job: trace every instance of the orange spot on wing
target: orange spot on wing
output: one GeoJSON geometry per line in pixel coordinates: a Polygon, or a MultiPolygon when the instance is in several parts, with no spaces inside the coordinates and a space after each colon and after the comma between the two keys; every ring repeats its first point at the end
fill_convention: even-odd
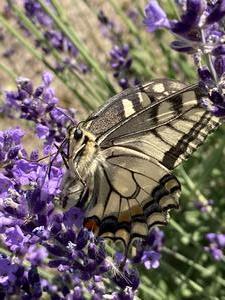
{"type": "Polygon", "coordinates": [[[98,233],[99,227],[96,221],[92,219],[89,219],[84,221],[84,225],[83,226],[89,230],[96,234],[98,233]]]}

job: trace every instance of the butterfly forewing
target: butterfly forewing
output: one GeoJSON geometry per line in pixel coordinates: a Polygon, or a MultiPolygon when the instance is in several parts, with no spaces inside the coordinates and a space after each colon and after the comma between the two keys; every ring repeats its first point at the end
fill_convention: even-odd
{"type": "MultiPolygon", "coordinates": [[[[204,96],[197,85],[187,87],[182,83],[175,81],[158,79],[142,86],[127,90],[112,98],[97,112],[91,115],[81,128],[86,132],[87,136],[94,136],[95,150],[90,151],[90,145],[87,143],[82,160],[89,159],[89,166],[85,171],[85,180],[88,193],[79,201],[89,207],[86,213],[85,226],[95,231],[97,235],[121,240],[126,247],[136,237],[145,237],[152,226],[167,223],[167,211],[172,208],[177,208],[180,191],[180,185],[175,176],[170,173],[176,166],[189,156],[219,124],[219,119],[214,117],[201,106],[201,98],[204,96]],[[92,160],[89,153],[96,153],[92,160]]],[[[79,161],[82,157],[80,154],[79,161]]]]}
{"type": "Polygon", "coordinates": [[[186,87],[184,84],[176,81],[160,79],[157,79],[146,84],[142,86],[141,85],[133,88],[130,88],[109,99],[102,108],[100,108],[97,112],[92,114],[88,119],[85,126],[88,130],[94,134],[99,137],[103,137],[108,130],[112,128],[116,128],[122,123],[130,116],[137,113],[147,107],[149,107],[154,103],[174,93],[178,92],[186,87]],[[162,90],[162,85],[164,87],[162,90]],[[92,120],[89,122],[88,120],[92,120]]]}

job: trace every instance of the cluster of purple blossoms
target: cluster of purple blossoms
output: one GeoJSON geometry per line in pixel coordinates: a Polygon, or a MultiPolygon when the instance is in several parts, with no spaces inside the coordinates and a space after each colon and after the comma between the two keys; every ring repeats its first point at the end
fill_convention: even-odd
{"type": "Polygon", "coordinates": [[[119,46],[117,45],[112,48],[109,54],[110,54],[110,64],[112,69],[114,73],[113,74],[115,78],[116,78],[119,85],[122,89],[126,89],[130,87],[134,86],[140,83],[140,81],[136,78],[134,76],[131,69],[132,63],[132,59],[129,52],[130,50],[129,46],[127,44],[123,44],[125,45],[119,46]]]}
{"type": "MultiPolygon", "coordinates": [[[[164,234],[158,229],[152,230],[147,240],[137,244],[137,252],[136,256],[125,261],[122,253],[116,253],[114,258],[106,252],[105,241],[94,236],[92,232],[83,227],[84,212],[74,206],[63,213],[58,202],[61,191],[61,184],[64,173],[63,159],[59,155],[55,156],[49,168],[49,162],[43,162],[35,148],[29,155],[21,142],[25,134],[19,127],[0,132],[0,236],[1,240],[0,257],[0,294],[2,298],[14,295],[21,299],[38,299],[47,296],[53,299],[84,299],[88,293],[92,299],[103,299],[103,297],[111,297],[115,299],[133,299],[139,284],[139,276],[133,264],[142,264],[148,269],[159,267],[160,253],[164,240],[164,234]],[[125,267],[120,268],[122,261],[125,267]]],[[[68,111],[64,111],[56,106],[58,101],[51,86],[52,76],[48,73],[44,73],[42,77],[42,83],[39,87],[35,88],[30,80],[23,78],[18,79],[18,90],[13,92],[6,92],[4,105],[1,107],[1,111],[6,117],[21,118],[31,122],[35,126],[34,131],[38,137],[43,140],[43,151],[45,155],[53,153],[49,150],[57,143],[61,143],[64,139],[66,134],[65,124],[75,124],[68,111]]]]}
{"type": "Polygon", "coordinates": [[[212,255],[213,258],[217,261],[224,259],[223,250],[225,250],[225,234],[219,233],[220,234],[214,233],[207,233],[206,236],[206,238],[209,243],[209,245],[205,247],[205,250],[212,255]]]}
{"type": "Polygon", "coordinates": [[[122,31],[115,27],[115,23],[106,16],[102,10],[101,10],[98,15],[99,20],[101,25],[100,29],[104,37],[108,38],[111,42],[113,46],[109,53],[109,58],[110,56],[109,63],[111,68],[113,72],[113,75],[116,79],[120,87],[123,89],[133,86],[139,83],[139,82],[132,73],[132,68],[131,70],[132,62],[132,58],[130,52],[130,48],[128,44],[122,43],[122,31]]]}
{"type": "Polygon", "coordinates": [[[98,14],[98,19],[100,23],[100,29],[101,33],[104,37],[108,39],[113,43],[118,43],[119,40],[120,42],[122,35],[122,31],[120,27],[113,21],[107,17],[103,10],[100,10],[98,14]]]}
{"type": "Polygon", "coordinates": [[[35,90],[32,83],[28,78],[18,78],[17,83],[18,87],[17,91],[9,91],[5,93],[5,103],[0,107],[0,111],[5,116],[13,118],[19,118],[28,120],[34,123],[36,133],[39,138],[45,141],[45,149],[48,154],[49,147],[56,143],[60,143],[65,139],[67,131],[67,127],[71,124],[71,120],[73,120],[75,112],[73,109],[66,110],[57,107],[58,101],[53,88],[50,86],[53,78],[51,73],[45,72],[42,77],[42,82],[35,90]]]}
{"type": "Polygon", "coordinates": [[[132,60],[130,56],[129,55],[129,46],[126,44],[120,47],[118,46],[115,46],[111,49],[110,54],[110,64],[114,72],[114,76],[117,80],[120,86],[124,89],[128,88],[129,84],[127,74],[129,73],[132,62],[132,60]]]}
{"type": "Polygon", "coordinates": [[[177,51],[187,53],[192,55],[195,63],[198,68],[198,74],[200,79],[200,83],[206,95],[205,99],[203,99],[203,103],[214,115],[222,117],[225,115],[225,105],[224,88],[225,84],[224,80],[225,64],[225,54],[224,39],[225,33],[223,23],[223,18],[225,15],[225,0],[217,1],[193,0],[179,1],[177,5],[179,10],[181,11],[181,16],[179,20],[174,19],[172,20],[168,18],[164,10],[161,8],[156,0],[151,0],[144,10],[146,15],[144,22],[150,32],[152,32],[158,29],[165,28],[175,35],[177,39],[171,43],[171,47],[177,51]],[[207,64],[203,63],[207,60],[207,64]]]}
{"type": "MultiPolygon", "coordinates": [[[[65,69],[70,69],[84,74],[91,70],[79,57],[79,52],[76,46],[72,43],[68,37],[57,28],[53,20],[44,10],[41,5],[38,1],[32,0],[22,0],[24,12],[29,19],[42,31],[43,35],[43,40],[35,40],[35,46],[42,48],[44,54],[50,54],[53,48],[60,52],[62,56],[62,60],[59,62],[57,62],[56,69],[57,71],[61,72],[65,69]],[[44,42],[47,41],[48,43],[44,42]]],[[[20,19],[19,24],[26,34],[26,35],[30,35],[29,28],[26,27],[20,19]]],[[[50,0],[45,0],[46,4],[54,11],[54,7],[50,0]]],[[[7,10],[11,9],[9,3],[7,10]]],[[[16,2],[15,5],[19,5],[16,2]]]]}
{"type": "Polygon", "coordinates": [[[199,200],[194,202],[194,204],[197,209],[203,213],[208,213],[212,211],[212,208],[214,204],[214,201],[211,199],[205,201],[204,202],[199,200]]]}

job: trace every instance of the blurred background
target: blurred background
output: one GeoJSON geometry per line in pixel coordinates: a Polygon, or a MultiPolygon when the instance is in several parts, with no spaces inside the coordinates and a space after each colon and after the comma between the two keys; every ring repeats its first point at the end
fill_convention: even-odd
{"type": "MultiPolygon", "coordinates": [[[[36,1],[10,1],[2,0],[0,6],[0,101],[4,101],[5,90],[16,90],[16,78],[21,77],[30,78],[36,87],[40,83],[42,73],[48,69],[54,76],[53,86],[61,107],[75,108],[78,121],[86,118],[91,111],[95,110],[110,97],[124,89],[154,78],[167,78],[179,80],[187,84],[196,82],[197,74],[191,58],[186,55],[177,53],[170,49],[170,43],[173,39],[169,33],[162,30],[150,34],[143,24],[145,1],[130,0],[122,1],[111,0],[107,1],[94,0],[36,1]]],[[[168,227],[161,229],[165,232],[164,242],[161,252],[160,266],[156,269],[140,269],[141,279],[138,295],[139,299],[225,299],[225,268],[223,251],[225,246],[225,204],[224,197],[225,191],[224,140],[224,128],[220,127],[191,158],[175,171],[182,185],[181,207],[179,211],[173,213],[168,227]],[[215,238],[209,237],[208,233],[213,233],[215,238]]],[[[2,113],[0,119],[1,130],[17,124],[28,131],[24,141],[29,146],[30,135],[28,121],[8,118],[2,113]]],[[[172,19],[176,14],[173,1],[160,1],[172,19]]]]}

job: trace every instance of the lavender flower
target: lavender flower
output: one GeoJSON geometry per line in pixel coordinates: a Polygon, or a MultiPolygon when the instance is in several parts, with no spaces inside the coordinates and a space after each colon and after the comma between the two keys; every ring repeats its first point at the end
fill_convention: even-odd
{"type": "MultiPolygon", "coordinates": [[[[104,240],[94,236],[92,232],[83,227],[84,212],[74,206],[64,213],[58,208],[57,201],[61,193],[61,181],[65,172],[62,158],[58,155],[52,162],[49,171],[49,163],[39,159],[40,154],[34,149],[29,156],[22,143],[24,133],[19,127],[0,132],[0,222],[1,246],[13,255],[14,260],[4,256],[0,257],[1,287],[5,298],[13,295],[25,299],[40,299],[46,292],[50,298],[65,297],[62,299],[84,299],[87,292],[96,299],[112,296],[116,299],[133,299],[139,285],[139,274],[131,263],[140,263],[148,269],[159,267],[160,253],[164,238],[163,233],[155,228],[150,234],[147,240],[137,243],[137,255],[131,260],[117,253],[114,258],[107,253],[104,240]],[[47,280],[42,276],[40,271],[47,268],[55,271],[51,273],[51,278],[47,280]]],[[[71,118],[56,106],[58,101],[51,86],[53,78],[51,74],[43,73],[41,85],[35,88],[29,79],[21,78],[17,81],[18,85],[17,91],[6,92],[5,104],[1,108],[4,113],[11,117],[25,119],[35,125],[34,132],[43,142],[43,153],[51,153],[49,149],[56,143],[64,140],[66,132],[65,125],[71,123],[71,118]]]]}
{"type": "Polygon", "coordinates": [[[156,0],[153,0],[149,2],[145,9],[146,18],[144,19],[144,23],[147,27],[149,32],[152,32],[156,30],[156,29],[165,28],[170,28],[170,23],[165,13],[156,0]]]}
{"type": "MultiPolygon", "coordinates": [[[[11,129],[9,137],[8,131],[1,132],[1,147],[3,151],[3,169],[0,174],[1,187],[0,196],[0,211],[1,221],[0,225],[2,245],[17,257],[19,264],[10,264],[6,260],[0,261],[0,269],[8,263],[8,270],[2,278],[2,283],[4,287],[4,293],[8,296],[15,292],[19,286],[20,295],[26,295],[39,299],[43,293],[42,280],[39,274],[39,268],[47,266],[56,270],[64,276],[69,277],[62,286],[57,288],[58,292],[67,290],[66,295],[71,297],[78,294],[83,295],[82,287],[78,284],[81,280],[86,283],[84,289],[97,295],[101,298],[106,292],[105,286],[99,287],[99,278],[114,278],[114,273],[109,274],[112,267],[117,268],[116,263],[109,259],[106,253],[103,240],[94,237],[93,233],[82,227],[84,214],[79,209],[74,207],[64,213],[56,211],[54,199],[60,192],[60,182],[63,175],[62,161],[54,162],[49,176],[45,176],[48,169],[48,164],[41,162],[36,162],[27,160],[28,155],[21,143],[22,131],[11,129]],[[20,150],[10,160],[8,154],[16,144],[20,150]],[[22,289],[22,284],[19,279],[26,283],[26,292],[22,289]],[[26,261],[30,261],[31,269],[26,269],[26,261]],[[18,278],[17,272],[24,272],[18,278]],[[90,285],[90,281],[94,279],[94,283],[90,285]],[[72,285],[74,289],[70,290],[72,285]]],[[[134,277],[134,270],[124,270],[123,278],[130,278],[123,282],[123,287],[130,286],[132,281],[132,289],[136,290],[138,277],[134,277]]],[[[113,288],[119,293],[121,288],[121,282],[114,281],[117,285],[113,288]]],[[[48,293],[52,294],[51,288],[48,293]]]]}
{"type": "Polygon", "coordinates": [[[207,2],[203,0],[187,0],[178,5],[178,8],[181,12],[180,20],[170,20],[163,9],[159,5],[157,1],[153,0],[146,6],[144,23],[147,27],[148,31],[152,32],[160,28],[164,28],[175,34],[178,39],[171,43],[171,47],[175,50],[193,55],[194,62],[198,69],[198,72],[202,94],[203,103],[215,116],[223,117],[225,114],[224,81],[225,63],[224,40],[224,33],[223,18],[225,14],[224,5],[224,1],[207,2]],[[204,65],[205,61],[209,61],[208,65],[204,65]]]}
{"type": "MultiPolygon", "coordinates": [[[[36,1],[32,0],[23,0],[22,3],[25,15],[33,22],[37,29],[41,31],[44,39],[39,40],[35,39],[35,47],[40,47],[43,51],[45,55],[50,54],[54,48],[59,52],[62,57],[61,60],[56,62],[56,68],[58,72],[61,72],[68,68],[79,72],[85,74],[91,70],[82,60],[79,56],[79,52],[77,48],[65,34],[60,31],[55,24],[52,18],[45,12],[40,3],[36,1]]],[[[23,31],[26,36],[32,37],[31,33],[21,20],[17,18],[19,26],[23,31]]],[[[56,13],[54,7],[50,0],[46,0],[45,3],[52,11],[52,12],[56,13]]],[[[12,3],[11,5],[10,1],[6,9],[13,14],[12,3]]],[[[13,5],[18,5],[21,3],[17,0],[13,5]]],[[[11,53],[7,53],[8,56],[11,53]]]]}
{"type": "Polygon", "coordinates": [[[204,247],[205,251],[209,252],[216,261],[223,259],[224,255],[223,256],[223,251],[225,248],[225,234],[219,233],[220,234],[212,233],[208,233],[207,235],[206,233],[206,238],[208,241],[209,242],[209,246],[204,247]]]}
{"type": "Polygon", "coordinates": [[[29,79],[25,78],[19,78],[17,81],[19,90],[15,91],[6,92],[4,105],[0,109],[0,111],[6,115],[13,118],[17,117],[29,120],[35,123],[37,136],[45,141],[46,149],[48,145],[50,146],[57,142],[62,142],[66,136],[67,128],[71,123],[71,119],[74,115],[74,110],[69,110],[67,111],[56,107],[58,100],[55,95],[54,89],[50,86],[53,78],[51,74],[46,72],[42,77],[42,84],[35,89],[34,90],[33,85],[29,79]]]}
{"type": "Polygon", "coordinates": [[[110,56],[109,62],[112,72],[113,70],[113,75],[116,79],[120,87],[123,89],[133,86],[139,83],[136,77],[133,73],[132,68],[132,58],[130,52],[130,47],[127,43],[122,43],[122,38],[123,32],[117,24],[106,16],[104,12],[100,9],[98,16],[100,23],[100,29],[104,37],[110,40],[112,47],[109,53],[109,58],[110,56]]]}
{"type": "Polygon", "coordinates": [[[119,27],[117,23],[108,18],[103,10],[100,10],[98,14],[98,19],[100,23],[100,30],[103,36],[108,39],[114,44],[121,40],[122,33],[122,29],[119,27]]]}
{"type": "Polygon", "coordinates": [[[143,241],[137,245],[137,251],[136,256],[133,257],[132,261],[135,263],[142,263],[145,267],[147,269],[151,269],[158,268],[160,264],[160,260],[161,256],[160,252],[164,243],[164,233],[160,230],[157,228],[153,228],[145,241],[143,241]]]}
{"type": "Polygon", "coordinates": [[[129,46],[126,44],[120,47],[118,46],[115,46],[111,49],[110,54],[111,59],[110,60],[110,65],[114,72],[114,76],[117,80],[120,86],[124,89],[125,89],[133,85],[138,84],[138,80],[132,78],[131,74],[133,73],[131,71],[132,59],[129,54],[129,46]]]}
{"type": "Polygon", "coordinates": [[[195,201],[195,207],[199,210],[204,213],[207,213],[211,211],[214,203],[214,201],[210,199],[208,200],[204,201],[206,202],[200,201],[195,201]]]}

